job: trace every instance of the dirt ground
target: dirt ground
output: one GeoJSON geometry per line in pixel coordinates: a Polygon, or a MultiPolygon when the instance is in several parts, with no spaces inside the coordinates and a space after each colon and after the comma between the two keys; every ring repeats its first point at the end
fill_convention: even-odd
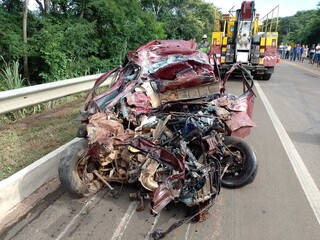
{"type": "Polygon", "coordinates": [[[6,123],[7,124],[2,125],[2,130],[23,129],[27,131],[31,129],[35,126],[37,122],[41,121],[45,121],[49,119],[63,119],[70,114],[70,108],[72,108],[76,105],[78,105],[84,100],[82,99],[78,99],[68,103],[60,105],[52,109],[42,111],[42,112],[29,116],[25,118],[19,119],[15,121],[6,123]]]}
{"type": "Polygon", "coordinates": [[[2,124],[0,135],[0,181],[42,157],[75,137],[79,124],[79,111],[85,99],[81,97],[77,99],[65,104],[60,105],[53,109],[44,111],[40,113],[12,122],[2,124]]]}

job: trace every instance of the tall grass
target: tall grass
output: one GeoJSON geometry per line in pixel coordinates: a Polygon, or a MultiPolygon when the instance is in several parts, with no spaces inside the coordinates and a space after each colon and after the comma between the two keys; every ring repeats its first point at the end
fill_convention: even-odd
{"type": "MultiPolygon", "coordinates": [[[[19,66],[20,66],[18,61],[13,61],[9,63],[7,63],[4,59],[2,55],[1,58],[2,62],[3,60],[4,66],[0,71],[0,90],[3,91],[15,89],[23,87],[24,85],[25,80],[19,72],[19,66]]],[[[15,120],[19,118],[25,117],[27,111],[26,109],[22,109],[9,114],[7,114],[3,116],[1,116],[0,121],[13,120],[15,120]]]]}
{"type": "Polygon", "coordinates": [[[1,90],[8,90],[20,88],[24,86],[24,84],[25,78],[24,80],[19,72],[19,62],[17,61],[12,61],[11,63],[7,63],[1,55],[2,62],[3,61],[4,62],[4,66],[0,71],[0,84],[1,90]]]}

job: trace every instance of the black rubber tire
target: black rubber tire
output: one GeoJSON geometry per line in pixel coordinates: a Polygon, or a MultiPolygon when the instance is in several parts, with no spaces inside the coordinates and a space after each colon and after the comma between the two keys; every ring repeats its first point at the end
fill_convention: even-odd
{"type": "Polygon", "coordinates": [[[263,77],[263,75],[253,74],[253,79],[256,80],[261,80],[263,77]]]}
{"type": "Polygon", "coordinates": [[[271,73],[266,73],[262,75],[254,74],[253,73],[253,78],[256,80],[263,80],[267,81],[270,80],[270,79],[272,75],[271,73]]]}
{"type": "Polygon", "coordinates": [[[81,124],[78,129],[76,135],[77,137],[81,138],[85,138],[87,135],[87,128],[86,130],[87,125],[85,124],[81,124]]]}
{"type": "Polygon", "coordinates": [[[266,72],[263,76],[263,80],[267,81],[270,80],[270,79],[272,75],[273,74],[267,73],[266,72]]]}
{"type": "Polygon", "coordinates": [[[77,171],[78,163],[80,158],[88,148],[88,141],[85,139],[83,139],[74,143],[67,148],[63,153],[60,162],[58,171],[61,184],[64,189],[68,192],[75,197],[79,198],[84,197],[90,195],[90,193],[88,189],[82,181],[79,176],[77,171]]]}
{"type": "Polygon", "coordinates": [[[239,150],[243,158],[245,159],[244,164],[242,169],[237,177],[231,176],[227,174],[224,175],[221,181],[222,186],[226,188],[240,188],[253,182],[257,174],[258,168],[256,156],[251,146],[241,138],[230,136],[226,136],[225,139],[225,145],[231,150],[239,150]]]}
{"type": "Polygon", "coordinates": [[[248,180],[248,181],[245,185],[251,184],[255,179],[258,171],[258,165],[257,163],[255,170],[254,171],[248,180]]]}

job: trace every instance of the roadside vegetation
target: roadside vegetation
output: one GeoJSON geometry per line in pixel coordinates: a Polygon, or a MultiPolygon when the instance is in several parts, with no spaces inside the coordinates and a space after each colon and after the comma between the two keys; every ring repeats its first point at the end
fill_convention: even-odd
{"type": "MultiPolygon", "coordinates": [[[[104,72],[122,63],[127,52],[152,40],[159,39],[181,39],[188,40],[194,37],[199,42],[203,34],[207,34],[210,38],[211,32],[219,26],[222,12],[213,5],[202,0],[121,0],[52,0],[36,1],[39,7],[34,11],[29,11],[27,7],[29,0],[0,0],[0,92],[18,88],[76,77],[104,72]]],[[[74,138],[78,125],[77,118],[83,95],[73,96],[30,107],[14,112],[0,115],[0,180],[7,177],[65,143],[74,138]]],[[[314,6],[314,10],[297,12],[294,16],[279,19],[279,42],[315,44],[320,42],[320,1],[318,6],[314,6]]]]}
{"type": "Polygon", "coordinates": [[[317,45],[320,41],[320,1],[317,6],[314,10],[304,11],[299,11],[293,16],[281,18],[279,20],[279,26],[278,30],[279,34],[279,39],[278,44],[283,43],[304,44],[309,46],[309,47],[313,44],[317,45]]]}
{"type": "Polygon", "coordinates": [[[64,102],[63,104],[57,106],[53,109],[48,109],[25,118],[21,118],[17,120],[3,123],[0,126],[1,130],[0,139],[0,181],[6,178],[37,160],[71,140],[75,138],[79,123],[78,117],[79,115],[79,110],[83,104],[84,98],[78,95],[74,97],[68,97],[68,103],[64,102]]]}

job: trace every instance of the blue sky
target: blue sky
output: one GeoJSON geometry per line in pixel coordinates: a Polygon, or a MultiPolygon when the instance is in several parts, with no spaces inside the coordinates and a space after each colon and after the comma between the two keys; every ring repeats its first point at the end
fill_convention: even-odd
{"type": "MultiPolygon", "coordinates": [[[[279,4],[279,17],[293,16],[297,11],[317,9],[317,5],[320,1],[320,0],[255,0],[256,12],[260,14],[260,17],[263,17],[279,4]]],[[[206,2],[210,2],[219,8],[221,8],[223,13],[227,13],[235,5],[235,10],[240,8],[243,0],[205,0],[206,2]]]]}

